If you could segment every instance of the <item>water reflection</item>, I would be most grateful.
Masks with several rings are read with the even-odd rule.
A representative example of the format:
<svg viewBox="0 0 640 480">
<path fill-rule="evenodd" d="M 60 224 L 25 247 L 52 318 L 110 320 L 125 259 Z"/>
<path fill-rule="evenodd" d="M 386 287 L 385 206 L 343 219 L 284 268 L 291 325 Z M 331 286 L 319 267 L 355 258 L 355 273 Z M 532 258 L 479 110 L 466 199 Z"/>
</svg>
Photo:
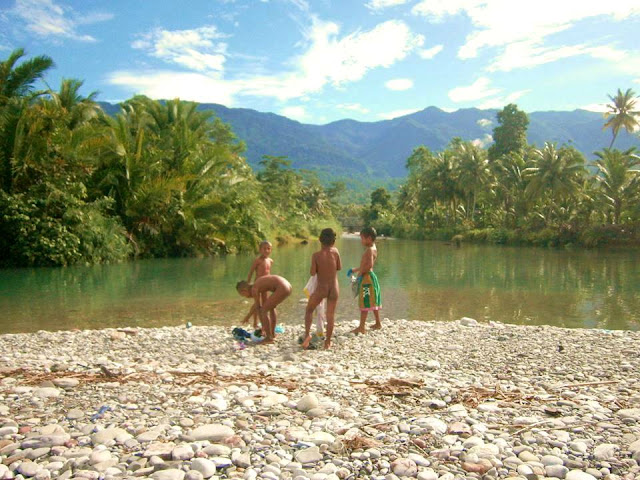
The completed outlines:
<svg viewBox="0 0 640 480">
<path fill-rule="evenodd" d="M 384 240 L 379 243 L 378 275 L 383 289 L 383 316 L 392 318 L 452 320 L 464 316 L 521 324 L 618 329 L 640 329 L 640 270 L 637 252 L 611 251 L 575 251 L 464 245 L 459 249 L 437 242 Z M 177 325 L 190 321 L 195 324 L 232 324 L 242 318 L 248 306 L 235 292 L 235 282 L 246 277 L 252 257 L 240 255 L 223 258 L 150 260 L 119 265 L 54 269 L 22 269 L 0 270 L 0 330 L 4 332 L 34 331 L 41 329 L 99 328 L 132 325 L 150 326 Z M 317 244 L 275 248 L 273 272 L 288 277 L 296 292 L 280 309 L 280 318 L 289 322 L 301 322 L 303 314 L 302 289 L 308 277 L 310 256 Z M 337 312 L 338 321 L 358 318 L 357 307 L 349 292 L 346 277 L 341 276 L 342 295 Z M 345 269 L 358 264 L 362 249 L 359 239 L 346 238 L 339 241 Z"/>
</svg>

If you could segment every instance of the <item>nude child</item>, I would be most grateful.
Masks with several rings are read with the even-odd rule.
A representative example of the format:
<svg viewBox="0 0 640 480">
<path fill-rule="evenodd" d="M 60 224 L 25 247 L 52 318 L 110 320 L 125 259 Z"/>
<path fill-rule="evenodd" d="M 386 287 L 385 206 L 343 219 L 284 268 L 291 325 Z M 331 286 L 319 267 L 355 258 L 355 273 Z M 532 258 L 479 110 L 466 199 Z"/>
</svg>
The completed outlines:
<svg viewBox="0 0 640 480">
<path fill-rule="evenodd" d="M 290 284 L 285 278 L 275 275 L 267 275 L 259 278 L 252 284 L 245 281 L 238 282 L 236 288 L 239 294 L 247 298 L 253 298 L 255 301 L 245 319 L 246 322 L 255 311 L 259 316 L 263 327 L 265 338 L 262 343 L 273 343 L 275 336 L 275 330 L 277 319 L 275 308 L 291 294 L 292 288 Z"/>
<path fill-rule="evenodd" d="M 323 299 L 327 298 L 327 324 L 324 348 L 329 349 L 331 345 L 331 341 L 335 320 L 335 311 L 339 295 L 339 287 L 336 273 L 341 269 L 341 259 L 338 250 L 334 247 L 336 234 L 331 228 L 323 229 L 320 235 L 321 249 L 312 255 L 310 272 L 311 276 L 317 275 L 317 288 L 310 297 L 305 312 L 305 335 L 301 346 L 307 350 L 311 341 L 310 328 L 311 328 L 313 312 Z"/>
</svg>

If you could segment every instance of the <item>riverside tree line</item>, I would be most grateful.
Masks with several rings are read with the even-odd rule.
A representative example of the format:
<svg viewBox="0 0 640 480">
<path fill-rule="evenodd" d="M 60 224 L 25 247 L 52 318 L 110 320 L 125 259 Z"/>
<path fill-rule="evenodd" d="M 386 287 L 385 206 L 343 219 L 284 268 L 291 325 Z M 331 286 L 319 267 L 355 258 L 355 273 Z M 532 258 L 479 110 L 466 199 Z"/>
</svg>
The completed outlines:
<svg viewBox="0 0 640 480">
<path fill-rule="evenodd" d="M 630 89 L 610 97 L 604 128 L 612 130 L 611 144 L 595 153 L 596 161 L 590 162 L 572 146 L 546 143 L 541 149 L 527 143 L 528 116 L 511 103 L 497 114 L 498 125 L 493 132 L 494 143 L 487 149 L 455 137 L 444 151 L 434 152 L 422 146 L 415 149 L 407 161 L 408 177 L 394 196 L 382 188 L 372 192 L 370 205 L 363 212 L 364 222 L 375 226 L 380 232 L 401 237 L 467 240 L 498 243 L 543 245 L 547 246 L 575 244 L 594 246 L 607 244 L 640 245 L 640 158 L 634 148 L 623 151 L 614 148 L 616 137 L 622 128 L 634 133 L 639 127 L 640 114 L 634 92 Z"/>
<path fill-rule="evenodd" d="M 236 139 L 228 126 L 205 111 L 198 111 L 196 103 L 173 100 L 161 102 L 137 96 L 121 104 L 121 111 L 115 116 L 106 115 L 95 101 L 95 92 L 85 97 L 80 94 L 81 80 L 63 80 L 58 90 L 36 90 L 35 85 L 53 65 L 51 57 L 39 56 L 24 60 L 24 51 L 18 48 L 0 66 L 0 266 L 38 266 L 84 264 L 123 260 L 134 255 L 146 257 L 207 255 L 251 249 L 265 237 L 305 236 L 320 230 L 316 226 L 336 225 L 327 193 L 313 174 L 293 171 L 285 157 L 264 157 L 261 172 L 256 174 L 241 156 L 245 146 Z"/>
<path fill-rule="evenodd" d="M 95 100 L 96 94 L 80 95 L 81 80 L 64 79 L 58 89 L 35 89 L 54 63 L 47 55 L 26 59 L 20 48 L 0 63 L 0 266 L 51 266 L 119 261 L 134 256 L 151 257 L 209 255 L 253 249 L 262 238 L 306 237 L 329 225 L 339 229 L 335 216 L 350 225 L 359 222 L 375 226 L 381 233 L 414 238 L 449 238 L 456 235 L 499 243 L 568 244 L 596 245 L 616 241 L 640 243 L 640 194 L 639 159 L 634 150 L 620 151 L 613 147 L 620 128 L 632 131 L 638 126 L 637 101 L 631 89 L 611 97 L 610 113 L 605 127 L 612 129 L 612 143 L 597 154 L 596 162 L 589 164 L 580 152 L 569 146 L 546 145 L 538 149 L 526 143 L 527 115 L 510 104 L 499 113 L 492 146 L 487 150 L 456 137 L 442 153 L 418 147 L 407 161 L 408 178 L 393 195 L 382 188 L 372 192 L 370 206 L 351 205 L 343 182 L 323 187 L 313 173 L 292 170 L 286 157 L 265 156 L 256 174 L 242 157 L 245 144 L 237 141 L 230 128 L 195 103 L 176 100 L 159 102 L 139 95 L 123 103 L 115 116 L 106 115 Z"/>
</svg>

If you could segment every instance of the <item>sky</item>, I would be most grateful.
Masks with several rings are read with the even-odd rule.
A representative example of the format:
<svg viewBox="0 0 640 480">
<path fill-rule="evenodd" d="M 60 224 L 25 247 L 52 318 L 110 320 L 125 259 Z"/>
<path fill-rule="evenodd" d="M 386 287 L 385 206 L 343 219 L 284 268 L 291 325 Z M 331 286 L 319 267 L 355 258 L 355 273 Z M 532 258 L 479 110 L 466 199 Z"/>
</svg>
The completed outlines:
<svg viewBox="0 0 640 480">
<path fill-rule="evenodd" d="M 47 85 L 56 89 L 64 77 L 84 80 L 83 93 L 99 92 L 98 100 L 117 103 L 140 93 L 156 99 L 175 98 L 276 113 L 309 124 L 323 124 L 346 118 L 367 121 L 390 119 L 434 106 L 449 111 L 465 108 L 500 108 L 511 102 L 527 112 L 584 109 L 600 111 L 617 89 L 640 91 L 640 0 L 139 0 L 0 0 L 0 60 L 6 59 L 15 48 L 24 48 L 28 57 L 45 54 L 53 58 L 56 66 L 46 77 Z"/>
</svg>

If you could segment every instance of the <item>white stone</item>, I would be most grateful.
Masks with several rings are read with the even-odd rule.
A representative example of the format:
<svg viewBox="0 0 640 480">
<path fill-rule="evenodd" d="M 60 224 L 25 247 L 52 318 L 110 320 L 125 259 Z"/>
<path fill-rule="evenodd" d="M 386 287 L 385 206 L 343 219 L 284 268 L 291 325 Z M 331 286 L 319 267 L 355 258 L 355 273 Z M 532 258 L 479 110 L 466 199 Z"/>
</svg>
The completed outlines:
<svg viewBox="0 0 640 480">
<path fill-rule="evenodd" d="M 268 408 L 288 402 L 288 398 L 282 394 L 272 394 L 262 399 L 261 404 L 264 407 Z"/>
<path fill-rule="evenodd" d="M 416 424 L 422 427 L 428 428 L 435 432 L 435 433 L 442 434 L 446 433 L 447 429 L 447 424 L 443 421 L 438 418 L 434 417 L 423 417 L 416 420 Z"/>
<path fill-rule="evenodd" d="M 319 401 L 317 397 L 314 393 L 310 393 L 301 398 L 296 405 L 296 409 L 303 412 L 306 412 L 319 406 Z"/>
<path fill-rule="evenodd" d="M 412 477 L 416 476 L 418 471 L 416 463 L 412 460 L 408 458 L 398 458 L 391 463 L 391 467 L 394 474 L 400 477 Z"/>
<path fill-rule="evenodd" d="M 565 479 L 566 480 L 596 480 L 596 477 L 593 476 L 585 472 L 578 470 L 571 470 L 566 474 Z"/>
<path fill-rule="evenodd" d="M 319 446 L 320 445 L 325 444 L 330 445 L 334 443 L 336 437 L 327 432 L 319 431 L 311 434 L 305 441 L 313 443 Z"/>
<path fill-rule="evenodd" d="M 460 320 L 460 324 L 464 326 L 471 327 L 478 326 L 478 324 L 477 320 L 474 319 L 469 317 L 462 317 Z"/>
<path fill-rule="evenodd" d="M 36 475 L 42 468 L 42 466 L 34 462 L 22 462 L 18 467 L 17 471 L 21 474 L 27 477 L 32 477 Z"/>
<path fill-rule="evenodd" d="M 91 440 L 94 445 L 105 444 L 116 441 L 119 441 L 119 443 L 124 443 L 127 439 L 134 438 L 127 431 L 121 428 L 109 428 L 97 432 L 91 436 Z"/>
<path fill-rule="evenodd" d="M 216 472 L 216 464 L 211 460 L 203 458 L 197 458 L 192 460 L 191 465 L 191 469 L 197 471 L 201 473 L 205 479 L 213 476 Z"/>
<path fill-rule="evenodd" d="M 615 444 L 602 444 L 597 446 L 594 450 L 594 456 L 596 460 L 605 461 L 615 456 L 616 451 L 620 448 Z"/>
<path fill-rule="evenodd" d="M 617 415 L 622 418 L 625 419 L 633 419 L 637 421 L 640 421 L 640 408 L 632 408 L 628 409 L 622 409 L 617 411 Z"/>
<path fill-rule="evenodd" d="M 296 452 L 295 456 L 295 460 L 303 464 L 315 463 L 322 460 L 324 456 L 320 452 L 318 447 L 315 446 Z"/>
<path fill-rule="evenodd" d="M 428 468 L 421 471 L 417 474 L 417 479 L 420 480 L 438 480 L 438 474 L 433 470 L 434 469 Z"/>
<path fill-rule="evenodd" d="M 228 426 L 220 424 L 205 424 L 191 431 L 190 436 L 197 441 L 208 440 L 212 442 L 218 442 L 234 435 L 234 431 Z"/>
<path fill-rule="evenodd" d="M 549 465 L 545 467 L 545 472 L 546 476 L 564 479 L 569 471 L 567 467 L 560 465 L 554 464 L 556 465 Z"/>
<path fill-rule="evenodd" d="M 71 388 L 75 387 L 79 384 L 79 380 L 75 378 L 68 378 L 65 377 L 61 378 L 53 379 L 53 383 L 56 387 L 65 388 Z"/>
<path fill-rule="evenodd" d="M 61 392 L 58 388 L 50 387 L 41 387 L 33 391 L 33 396 L 40 398 L 55 398 L 60 396 Z"/>
<path fill-rule="evenodd" d="M 155 472 L 151 474 L 151 478 L 155 480 L 183 480 L 185 476 L 185 472 L 181 470 L 177 469 L 165 469 L 167 470 L 162 470 Z"/>
<path fill-rule="evenodd" d="M 217 468 L 221 468 L 222 469 L 230 467 L 233 463 L 229 458 L 223 457 L 218 457 L 211 457 L 210 460 L 213 461 Z"/>
<path fill-rule="evenodd" d="M 171 453 L 172 459 L 177 460 L 188 460 L 194 457 L 194 453 L 193 448 L 189 445 L 179 445 L 174 448 Z"/>
<path fill-rule="evenodd" d="M 110 460 L 112 458 L 111 454 L 109 450 L 96 450 L 91 453 L 90 460 L 89 464 L 93 465 Z"/>
</svg>

